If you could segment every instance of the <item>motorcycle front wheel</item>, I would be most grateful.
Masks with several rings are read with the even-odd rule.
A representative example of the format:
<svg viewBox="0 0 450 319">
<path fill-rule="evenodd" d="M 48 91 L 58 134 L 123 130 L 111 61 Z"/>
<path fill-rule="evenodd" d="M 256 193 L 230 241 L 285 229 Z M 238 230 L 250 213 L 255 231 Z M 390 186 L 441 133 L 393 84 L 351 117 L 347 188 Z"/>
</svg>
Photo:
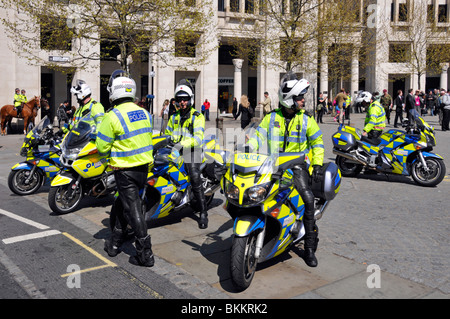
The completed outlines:
<svg viewBox="0 0 450 319">
<path fill-rule="evenodd" d="M 427 167 L 426 169 L 418 158 L 412 165 L 411 168 L 411 175 L 414 181 L 418 184 L 422 186 L 428 187 L 432 187 L 437 185 L 444 179 L 446 172 L 446 168 L 443 160 L 431 157 L 425 158 L 425 160 Z"/>
<path fill-rule="evenodd" d="M 30 179 L 31 170 L 12 170 L 8 177 L 8 185 L 11 191 L 16 194 L 21 196 L 25 195 L 29 195 L 34 193 L 42 186 L 43 177 L 38 171 L 38 169 L 35 169 L 33 174 Z M 29 180 L 27 183 L 27 178 Z"/>
<path fill-rule="evenodd" d="M 76 210 L 80 204 L 83 197 L 83 194 L 81 184 L 74 190 L 69 197 L 69 190 L 71 190 L 72 184 L 64 185 L 55 187 L 51 187 L 49 192 L 48 199 L 49 206 L 54 213 L 60 214 L 64 214 L 72 212 Z"/>
<path fill-rule="evenodd" d="M 257 234 L 254 232 L 245 237 L 234 237 L 233 240 L 231 250 L 231 258 L 230 271 L 233 284 L 238 291 L 243 291 L 249 287 L 255 274 L 257 263 L 258 262 L 255 256 Z"/>
</svg>

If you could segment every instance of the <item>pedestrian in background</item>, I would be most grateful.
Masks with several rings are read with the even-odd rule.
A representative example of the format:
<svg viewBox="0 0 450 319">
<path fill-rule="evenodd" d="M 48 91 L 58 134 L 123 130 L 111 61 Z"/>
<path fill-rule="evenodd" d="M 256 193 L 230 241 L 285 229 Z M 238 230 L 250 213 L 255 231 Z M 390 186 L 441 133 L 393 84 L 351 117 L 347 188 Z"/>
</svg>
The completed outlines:
<svg viewBox="0 0 450 319">
<path fill-rule="evenodd" d="M 205 98 L 205 100 L 202 106 L 202 113 L 205 117 L 205 119 L 206 121 L 210 121 L 209 117 L 210 107 L 210 103 L 207 98 L 206 100 Z"/>
<path fill-rule="evenodd" d="M 390 124 L 390 113 L 392 109 L 392 105 L 393 103 L 392 98 L 388 93 L 387 89 L 384 89 L 383 91 L 383 95 L 380 99 L 380 102 L 383 107 L 385 111 L 386 117 L 388 124 Z"/>
<path fill-rule="evenodd" d="M 436 103 L 437 97 L 433 92 L 432 90 L 429 90 L 428 94 L 426 97 L 426 102 L 427 114 L 429 110 L 431 116 L 434 116 L 435 105 Z"/>
<path fill-rule="evenodd" d="M 264 97 L 265 97 L 264 101 L 258 103 L 261 104 L 263 107 L 263 114 L 264 116 L 269 113 L 270 113 L 272 109 L 271 108 L 271 100 L 268 92 L 264 92 Z"/>
<path fill-rule="evenodd" d="M 235 121 L 241 114 L 241 128 L 243 129 L 249 125 L 253 116 L 253 110 L 251 106 L 247 96 L 242 94 L 241 98 L 238 112 L 235 117 Z"/>
<path fill-rule="evenodd" d="M 326 103 L 322 93 L 320 93 L 319 96 L 317 106 L 317 123 L 323 123 L 323 122 L 322 118 L 324 113 L 326 110 Z"/>
<path fill-rule="evenodd" d="M 450 118 L 450 90 L 449 93 L 446 93 L 445 89 L 442 88 L 441 91 L 440 102 L 441 110 L 443 113 L 443 117 L 441 127 L 442 127 L 442 131 L 446 131 L 450 130 L 449 126 Z"/>
<path fill-rule="evenodd" d="M 396 111 L 394 122 L 394 127 L 397 128 L 398 126 L 398 120 L 400 120 L 400 126 L 403 120 L 404 100 L 403 94 L 402 90 L 398 90 L 398 94 L 395 100 L 395 113 Z"/>
</svg>

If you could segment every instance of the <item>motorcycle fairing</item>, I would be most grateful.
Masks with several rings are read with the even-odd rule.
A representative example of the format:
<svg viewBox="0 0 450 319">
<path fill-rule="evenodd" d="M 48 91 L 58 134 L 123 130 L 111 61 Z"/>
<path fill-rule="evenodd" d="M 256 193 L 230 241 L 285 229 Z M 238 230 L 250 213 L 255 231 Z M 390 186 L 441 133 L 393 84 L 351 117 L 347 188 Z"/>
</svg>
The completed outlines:
<svg viewBox="0 0 450 319">
<path fill-rule="evenodd" d="M 65 185 L 70 184 L 74 179 L 72 175 L 64 173 L 60 173 L 62 174 L 59 174 L 53 179 L 51 183 L 51 187 L 53 187 Z"/>
<path fill-rule="evenodd" d="M 157 190 L 160 195 L 160 200 L 158 206 L 153 214 L 148 218 L 155 219 L 162 218 L 167 216 L 173 207 L 173 203 L 174 202 L 170 201 L 173 195 L 177 191 L 177 187 L 173 184 L 167 179 L 162 176 L 157 177 L 155 176 L 151 178 L 157 178 L 157 180 L 153 187 Z"/>
<path fill-rule="evenodd" d="M 82 178 L 90 178 L 95 177 L 100 175 L 107 169 L 108 161 L 105 157 L 100 156 L 98 152 L 93 153 L 93 154 L 80 158 L 81 156 L 73 162 L 72 167 Z M 83 153 L 87 154 L 90 152 L 86 152 L 83 148 Z"/>
<path fill-rule="evenodd" d="M 246 215 L 235 219 L 235 222 L 233 227 L 233 231 L 234 235 L 240 237 L 244 237 L 251 233 L 252 232 L 259 229 L 263 229 L 265 224 L 265 219 L 264 215 L 256 216 L 250 215 Z"/>
</svg>

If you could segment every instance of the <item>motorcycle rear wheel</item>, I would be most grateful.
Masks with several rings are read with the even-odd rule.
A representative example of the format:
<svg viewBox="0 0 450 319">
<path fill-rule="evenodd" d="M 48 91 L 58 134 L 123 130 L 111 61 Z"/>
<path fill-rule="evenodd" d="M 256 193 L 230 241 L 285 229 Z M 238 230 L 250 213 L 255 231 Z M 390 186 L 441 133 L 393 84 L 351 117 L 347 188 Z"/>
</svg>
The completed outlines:
<svg viewBox="0 0 450 319">
<path fill-rule="evenodd" d="M 238 291 L 243 291 L 249 287 L 255 274 L 257 263 L 258 262 L 255 256 L 257 234 L 252 233 L 245 237 L 234 237 L 231 249 L 231 258 L 230 271 L 233 284 Z"/>
<path fill-rule="evenodd" d="M 342 176 L 347 177 L 354 177 L 358 175 L 362 170 L 363 169 L 363 165 L 354 163 L 347 159 L 341 156 L 337 156 L 335 162 L 341 172 Z"/>
<path fill-rule="evenodd" d="M 72 199 L 66 198 L 66 194 L 69 189 L 73 184 L 69 184 L 67 185 L 59 186 L 50 188 L 48 199 L 49 206 L 54 213 L 60 214 L 64 214 L 72 212 L 76 210 L 80 204 L 83 197 L 82 187 L 79 184 Z"/>
<path fill-rule="evenodd" d="M 411 175 L 414 181 L 418 184 L 422 186 L 428 187 L 432 187 L 437 185 L 444 179 L 446 172 L 446 168 L 443 160 L 431 157 L 425 158 L 428 170 L 424 169 L 421 161 L 417 160 L 412 164 L 411 169 Z"/>
<path fill-rule="evenodd" d="M 29 183 L 25 185 L 25 181 L 28 177 L 31 172 L 31 170 L 12 170 L 8 177 L 8 185 L 11 191 L 16 194 L 21 196 L 25 195 L 29 195 L 34 193 L 41 187 L 43 180 L 43 176 L 39 173 L 37 169 L 35 170 L 31 179 Z"/>
</svg>

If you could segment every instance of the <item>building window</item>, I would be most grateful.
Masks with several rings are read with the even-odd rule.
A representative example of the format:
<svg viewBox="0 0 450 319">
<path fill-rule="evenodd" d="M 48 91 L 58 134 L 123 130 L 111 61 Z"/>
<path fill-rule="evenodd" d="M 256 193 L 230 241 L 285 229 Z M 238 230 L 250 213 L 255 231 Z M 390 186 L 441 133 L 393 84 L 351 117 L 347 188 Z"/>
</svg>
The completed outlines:
<svg viewBox="0 0 450 319">
<path fill-rule="evenodd" d="M 220 12 L 224 12 L 225 10 L 225 0 L 218 0 L 218 11 Z"/>
<path fill-rule="evenodd" d="M 401 22 L 406 22 L 409 20 L 408 17 L 409 14 L 408 9 L 408 2 L 404 1 L 406 2 L 399 3 L 398 8 L 399 8 L 398 15 L 398 21 Z"/>
<path fill-rule="evenodd" d="M 114 61 L 118 58 L 116 57 L 121 54 L 121 52 L 118 44 L 117 41 L 110 39 L 101 39 L 100 44 L 100 52 L 101 60 L 104 61 Z"/>
<path fill-rule="evenodd" d="M 440 23 L 444 23 L 448 22 L 448 5 L 446 4 L 439 4 L 438 9 L 438 22 Z"/>
<path fill-rule="evenodd" d="M 434 23 L 435 21 L 435 13 L 434 8 L 435 8 L 434 4 L 428 4 L 427 7 L 427 23 Z"/>
<path fill-rule="evenodd" d="M 233 65 L 233 61 L 232 61 L 235 57 L 236 49 L 234 46 L 228 45 L 221 45 L 219 48 L 218 57 L 219 61 L 219 65 Z"/>
<path fill-rule="evenodd" d="M 395 4 L 393 0 L 391 3 L 391 22 L 394 22 L 395 21 L 394 16 L 395 18 Z M 367 13 L 367 10 L 366 11 Z"/>
<path fill-rule="evenodd" d="M 253 14 L 254 12 L 254 1 L 252 0 L 245 0 L 245 12 L 249 14 Z"/>
<path fill-rule="evenodd" d="M 389 62 L 392 63 L 404 63 L 410 61 L 411 52 L 411 48 L 410 44 L 406 43 L 390 43 L 389 46 Z"/>
<path fill-rule="evenodd" d="M 200 36 L 195 34 L 191 34 L 187 35 L 179 33 L 176 37 L 175 42 L 175 56 L 178 57 L 182 57 L 195 58 L 196 54 L 196 47 Z"/>
<path fill-rule="evenodd" d="M 230 0 L 230 12 L 239 12 L 240 6 L 239 7 L 240 1 L 241 0 Z"/>
</svg>

